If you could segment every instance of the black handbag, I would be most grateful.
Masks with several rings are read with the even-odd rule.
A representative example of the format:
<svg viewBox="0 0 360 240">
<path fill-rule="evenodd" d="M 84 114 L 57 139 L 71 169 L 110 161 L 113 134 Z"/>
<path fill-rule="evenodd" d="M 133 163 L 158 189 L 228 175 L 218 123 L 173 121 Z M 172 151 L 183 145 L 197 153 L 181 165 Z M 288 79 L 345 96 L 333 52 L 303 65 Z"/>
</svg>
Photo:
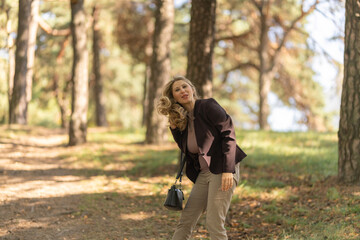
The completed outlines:
<svg viewBox="0 0 360 240">
<path fill-rule="evenodd" d="M 182 151 L 181 154 L 181 162 L 180 169 L 177 175 L 175 182 L 168 191 L 168 192 L 164 205 L 167 209 L 175 211 L 180 211 L 183 209 L 183 205 L 184 195 L 181 188 L 181 185 L 183 173 L 183 169 L 185 162 Z M 177 188 L 177 182 L 179 178 L 179 185 Z"/>
</svg>

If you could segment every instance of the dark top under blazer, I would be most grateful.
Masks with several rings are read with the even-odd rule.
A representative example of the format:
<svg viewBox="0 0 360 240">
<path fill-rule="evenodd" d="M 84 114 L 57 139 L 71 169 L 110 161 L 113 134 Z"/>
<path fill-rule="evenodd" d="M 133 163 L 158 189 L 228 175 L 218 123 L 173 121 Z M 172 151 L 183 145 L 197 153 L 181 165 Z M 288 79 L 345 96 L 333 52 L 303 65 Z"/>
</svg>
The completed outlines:
<svg viewBox="0 0 360 240">
<path fill-rule="evenodd" d="M 194 108 L 194 125 L 196 138 L 199 149 L 199 153 L 206 159 L 210 160 L 209 170 L 214 174 L 219 174 L 224 172 L 233 173 L 235 172 L 235 164 L 239 162 L 247 156 L 236 143 L 235 132 L 231 118 L 219 104 L 212 98 L 208 99 L 202 99 L 196 100 Z M 178 128 L 172 129 L 170 128 L 175 141 L 181 150 L 185 153 L 186 167 L 186 175 L 194 184 L 200 171 L 197 161 L 191 155 L 187 150 L 186 144 L 187 142 L 187 127 L 184 131 L 180 131 Z"/>
</svg>

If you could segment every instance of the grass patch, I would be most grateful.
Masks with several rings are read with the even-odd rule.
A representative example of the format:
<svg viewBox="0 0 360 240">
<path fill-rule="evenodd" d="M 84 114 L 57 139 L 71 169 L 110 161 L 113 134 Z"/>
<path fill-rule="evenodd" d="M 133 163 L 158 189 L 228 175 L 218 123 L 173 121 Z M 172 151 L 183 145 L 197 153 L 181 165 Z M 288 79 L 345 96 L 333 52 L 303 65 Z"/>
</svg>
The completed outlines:
<svg viewBox="0 0 360 240">
<path fill-rule="evenodd" d="M 107 143 L 128 144 L 134 144 L 143 142 L 144 140 L 145 129 L 141 128 L 142 129 L 128 129 L 122 130 L 115 128 L 94 128 L 89 130 L 88 139 L 87 137 L 88 142 L 93 143 L 97 143 L 102 144 Z"/>
<path fill-rule="evenodd" d="M 287 185 L 283 182 L 275 179 L 259 179 L 253 184 L 256 186 L 262 188 L 283 188 Z"/>
<path fill-rule="evenodd" d="M 289 172 L 297 176 L 312 175 L 318 179 L 320 179 L 337 174 L 337 138 L 335 133 L 291 132 L 287 133 L 279 132 L 249 131 L 242 131 L 237 134 L 240 146 L 246 149 L 246 153 L 249 155 L 243 163 L 253 169 L 263 168 L 265 172 L 268 167 L 279 172 Z"/>
<path fill-rule="evenodd" d="M 154 176 L 160 174 L 169 173 L 168 169 L 170 168 L 176 172 L 175 168 L 178 160 L 177 158 L 178 156 L 177 151 L 173 150 L 163 151 L 154 151 L 150 150 L 145 152 L 142 156 L 135 159 L 136 165 L 128 172 L 132 175 L 139 176 L 149 176 L 147 177 Z"/>
<path fill-rule="evenodd" d="M 332 187 L 328 189 L 327 194 L 327 198 L 330 200 L 338 200 L 340 198 L 340 194 L 336 188 Z"/>
<path fill-rule="evenodd" d="M 97 128 L 89 130 L 88 139 L 88 143 L 76 151 L 60 155 L 60 158 L 69 162 L 71 167 L 86 169 L 90 167 L 103 174 L 106 174 L 110 171 L 117 171 L 118 176 L 133 178 L 136 177 L 149 177 L 165 175 L 176 175 L 178 156 L 178 151 L 172 143 L 165 146 L 152 146 L 143 144 L 144 130 L 137 130 L 134 132 L 127 130 L 122 131 L 115 129 L 108 129 Z"/>
</svg>

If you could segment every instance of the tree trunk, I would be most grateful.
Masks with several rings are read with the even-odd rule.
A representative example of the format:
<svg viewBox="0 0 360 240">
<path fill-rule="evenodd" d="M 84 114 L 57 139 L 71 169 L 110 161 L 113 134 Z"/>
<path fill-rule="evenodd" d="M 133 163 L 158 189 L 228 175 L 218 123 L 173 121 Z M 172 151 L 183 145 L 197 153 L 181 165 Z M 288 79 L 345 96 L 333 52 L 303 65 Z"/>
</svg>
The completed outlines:
<svg viewBox="0 0 360 240">
<path fill-rule="evenodd" d="M 270 113 L 269 105 L 268 100 L 268 95 L 270 91 L 271 87 L 271 82 L 273 77 L 273 73 L 272 69 L 269 69 L 270 64 L 269 47 L 269 42 L 268 33 L 269 29 L 268 20 L 270 3 L 269 2 L 265 9 L 261 9 L 260 13 L 261 15 L 260 19 L 261 23 L 260 36 L 260 43 L 258 53 L 260 62 L 259 75 L 259 125 L 260 129 L 269 130 L 270 128 L 267 120 Z"/>
<path fill-rule="evenodd" d="M 195 1 L 192 1 L 190 26 L 189 43 L 188 56 L 187 71 L 186 75 L 194 84 L 197 89 L 199 96 L 204 98 L 208 98 L 212 96 L 212 80 L 213 76 L 212 67 L 212 61 L 214 45 L 216 14 L 216 0 L 199 0 Z"/>
<path fill-rule="evenodd" d="M 10 47 L 12 48 L 9 48 L 9 65 L 8 82 L 8 101 L 9 107 L 8 112 L 9 110 L 9 117 L 11 113 L 10 111 L 11 101 L 13 90 L 14 84 L 15 66 L 15 51 L 14 47 Z"/>
<path fill-rule="evenodd" d="M 149 38 L 145 47 L 145 68 L 144 77 L 143 98 L 143 111 L 142 122 L 142 126 L 146 126 L 146 121 L 149 110 L 149 97 L 148 95 L 149 81 L 151 74 L 151 65 L 150 67 L 152 57 L 153 47 L 152 39 L 150 38 Z M 154 24 L 150 21 L 148 21 L 147 26 L 147 32 L 153 34 L 154 26 Z"/>
<path fill-rule="evenodd" d="M 271 75 L 266 73 L 267 72 L 260 72 L 259 81 L 259 125 L 260 129 L 266 130 L 270 130 L 270 127 L 268 123 L 268 117 L 270 113 L 270 110 L 268 100 L 268 95 L 270 91 L 271 87 L 271 83 L 272 77 Z"/>
<path fill-rule="evenodd" d="M 98 24 L 99 16 L 99 8 L 96 4 L 93 9 L 93 65 L 94 83 L 95 111 L 96 126 L 108 126 L 106 115 L 105 98 L 103 91 L 103 82 L 101 74 L 100 49 L 101 51 L 101 32 Z"/>
<path fill-rule="evenodd" d="M 72 105 L 71 103 L 72 110 L 69 129 L 69 145 L 71 146 L 80 144 L 86 142 L 87 128 L 88 91 L 88 55 L 87 46 L 86 23 L 86 17 L 83 4 L 84 4 L 84 0 L 71 0 L 71 26 L 73 50 L 73 66 L 71 83 L 72 81 Z"/>
<path fill-rule="evenodd" d="M 17 37 L 16 42 L 16 47 L 14 83 L 12 95 L 11 97 L 9 121 L 10 124 L 27 124 L 27 112 L 26 89 L 27 60 L 28 43 L 29 35 L 29 28 L 31 5 L 31 0 L 19 0 L 18 29 Z"/>
<path fill-rule="evenodd" d="M 53 85 L 53 89 L 57 103 L 58 104 L 61 116 L 61 128 L 66 129 L 68 129 L 69 124 L 68 119 L 69 114 L 68 105 L 68 93 L 70 92 L 71 84 L 71 79 L 66 78 L 65 82 L 65 86 L 63 86 L 63 89 L 60 89 L 59 82 L 59 75 L 56 70 L 56 66 L 62 64 L 65 50 L 69 43 L 69 36 L 71 35 L 67 35 L 61 45 L 60 51 L 59 52 L 56 58 L 56 65 L 53 69 L 54 74 L 53 77 L 54 82 Z"/>
<path fill-rule="evenodd" d="M 54 69 L 54 74 L 53 79 L 54 83 L 53 88 L 56 100 L 58 104 L 61 116 L 61 128 L 66 129 L 68 128 L 68 107 L 67 109 L 68 102 L 66 98 L 66 96 L 69 91 L 69 81 L 67 81 L 62 91 L 59 87 L 59 74 L 56 73 L 56 69 Z"/>
<path fill-rule="evenodd" d="M 308 130 L 312 131 L 321 132 L 326 132 L 327 130 L 326 126 L 325 125 L 324 118 L 321 117 L 315 114 L 310 109 L 304 111 L 306 118 L 306 122 L 305 122 L 308 128 Z"/>
<path fill-rule="evenodd" d="M 11 37 L 11 26 L 12 22 L 10 18 L 10 8 L 6 10 L 6 16 L 7 16 L 6 20 L 7 40 L 7 45 L 9 57 L 8 60 L 8 109 L 8 116 L 10 116 L 10 110 L 11 100 L 13 89 L 14 84 L 15 64 L 15 50 L 13 37 Z"/>
<path fill-rule="evenodd" d="M 338 131 L 339 143 L 338 176 L 340 182 L 358 184 L 360 183 L 360 68 L 360 56 L 359 52 L 360 48 L 360 23 L 357 16 L 360 11 L 360 7 L 357 0 L 346 0 L 345 42 L 344 57 L 344 77 L 342 91 L 340 115 L 339 133 Z"/>
<path fill-rule="evenodd" d="M 146 125 L 146 121 L 148 113 L 149 102 L 148 95 L 148 91 L 149 79 L 151 74 L 151 70 L 149 65 L 146 64 L 144 78 L 143 95 L 143 103 L 142 122 L 142 126 L 144 126 Z"/>
<path fill-rule="evenodd" d="M 29 37 L 27 63 L 26 85 L 26 98 L 27 104 L 31 101 L 32 97 L 32 87 L 34 67 L 35 57 L 35 50 L 37 33 L 38 25 L 39 5 L 40 1 L 38 0 L 32 0 L 31 5 L 31 12 L 29 26 Z"/>
<path fill-rule="evenodd" d="M 173 0 L 157 0 L 156 3 L 157 7 L 155 15 L 155 25 L 153 45 L 153 54 L 151 62 L 151 73 L 148 92 L 149 98 L 149 103 L 146 127 L 147 127 L 145 142 L 149 144 L 159 144 L 167 141 L 167 133 L 168 131 L 166 118 L 157 114 L 155 107 L 155 102 L 161 95 L 162 89 L 166 83 L 170 78 L 170 72 L 171 68 L 170 59 L 170 45 L 174 24 L 174 5 Z"/>
</svg>

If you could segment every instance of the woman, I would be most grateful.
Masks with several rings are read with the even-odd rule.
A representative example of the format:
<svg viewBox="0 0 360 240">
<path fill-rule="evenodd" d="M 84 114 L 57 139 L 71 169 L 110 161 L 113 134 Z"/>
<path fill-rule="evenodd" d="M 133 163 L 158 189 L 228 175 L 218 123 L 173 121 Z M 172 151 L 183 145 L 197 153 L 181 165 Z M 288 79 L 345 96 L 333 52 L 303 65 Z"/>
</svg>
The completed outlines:
<svg viewBox="0 0 360 240">
<path fill-rule="evenodd" d="M 219 104 L 213 99 L 198 99 L 195 87 L 189 80 L 183 77 L 175 77 L 164 87 L 163 94 L 159 101 L 157 108 L 160 113 L 168 117 L 172 134 L 181 151 L 185 152 L 186 170 L 186 174 L 189 179 L 195 183 L 193 187 L 185 207 L 181 215 L 180 221 L 174 234 L 172 240 L 179 240 L 189 239 L 193 229 L 202 213 L 206 210 L 206 225 L 209 233 L 212 240 L 217 239 L 227 239 L 226 231 L 224 226 L 226 215 L 230 205 L 232 195 L 239 179 L 239 162 L 247 156 L 236 144 L 235 133 L 231 118 Z"/>
</svg>

